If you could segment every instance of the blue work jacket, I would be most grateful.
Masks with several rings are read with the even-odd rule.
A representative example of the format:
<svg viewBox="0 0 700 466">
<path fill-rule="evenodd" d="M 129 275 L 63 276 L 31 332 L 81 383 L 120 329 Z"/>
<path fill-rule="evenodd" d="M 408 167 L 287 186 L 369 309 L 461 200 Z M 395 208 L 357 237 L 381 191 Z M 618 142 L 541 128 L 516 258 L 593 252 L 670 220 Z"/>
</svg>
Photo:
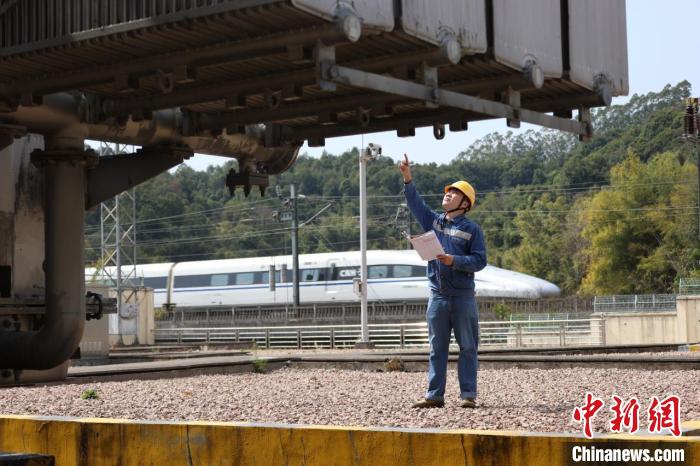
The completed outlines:
<svg viewBox="0 0 700 466">
<path fill-rule="evenodd" d="M 432 291 L 447 296 L 474 296 L 474 273 L 484 268 L 487 263 L 486 249 L 482 229 L 474 222 L 461 214 L 450 221 L 445 213 L 439 214 L 428 207 L 416 189 L 414 183 L 405 184 L 405 194 L 409 208 L 426 232 L 430 230 L 434 231 L 446 254 L 454 256 L 453 266 L 446 266 L 436 259 L 428 262 L 427 273 Z"/>
</svg>

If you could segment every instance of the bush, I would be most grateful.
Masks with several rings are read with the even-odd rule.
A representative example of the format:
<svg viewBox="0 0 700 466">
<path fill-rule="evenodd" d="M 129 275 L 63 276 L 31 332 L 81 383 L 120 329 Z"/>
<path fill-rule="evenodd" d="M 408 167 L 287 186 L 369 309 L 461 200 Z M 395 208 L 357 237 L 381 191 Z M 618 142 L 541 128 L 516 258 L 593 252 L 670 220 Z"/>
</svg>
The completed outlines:
<svg viewBox="0 0 700 466">
<path fill-rule="evenodd" d="M 253 372 L 263 374 L 261 373 L 266 373 L 267 365 L 267 360 L 258 358 L 257 358 L 252 361 L 253 368 Z"/>
<path fill-rule="evenodd" d="M 503 303 L 498 303 L 493 306 L 492 310 L 498 320 L 503 321 L 508 320 L 512 312 L 511 308 L 507 305 Z"/>
<path fill-rule="evenodd" d="M 81 395 L 81 399 L 87 400 L 88 399 L 98 399 L 99 397 L 96 389 L 87 389 L 83 391 Z"/>
</svg>

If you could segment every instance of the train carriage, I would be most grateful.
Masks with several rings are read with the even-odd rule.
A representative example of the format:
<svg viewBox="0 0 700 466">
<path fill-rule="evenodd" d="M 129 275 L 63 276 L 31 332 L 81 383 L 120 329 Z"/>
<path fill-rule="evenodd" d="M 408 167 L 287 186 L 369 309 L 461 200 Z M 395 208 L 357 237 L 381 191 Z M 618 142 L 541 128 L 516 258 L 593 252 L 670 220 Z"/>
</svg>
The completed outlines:
<svg viewBox="0 0 700 466">
<path fill-rule="evenodd" d="M 271 256 L 263 257 L 139 265 L 136 268 L 137 283 L 154 289 L 155 306 L 170 305 L 189 307 L 220 305 L 266 305 L 291 303 L 293 299 L 292 256 Z M 360 251 L 306 254 L 299 255 L 299 296 L 301 304 L 357 301 L 358 297 L 353 290 L 353 279 L 360 277 Z M 368 301 L 426 300 L 429 293 L 425 262 L 413 250 L 372 250 L 367 252 L 368 276 Z M 529 275 L 489 265 L 474 276 L 477 296 L 487 298 L 531 299 L 559 296 L 561 290 L 552 283 Z M 94 269 L 87 269 L 88 276 L 94 273 Z M 271 270 L 274 275 L 274 286 L 270 278 Z"/>
</svg>

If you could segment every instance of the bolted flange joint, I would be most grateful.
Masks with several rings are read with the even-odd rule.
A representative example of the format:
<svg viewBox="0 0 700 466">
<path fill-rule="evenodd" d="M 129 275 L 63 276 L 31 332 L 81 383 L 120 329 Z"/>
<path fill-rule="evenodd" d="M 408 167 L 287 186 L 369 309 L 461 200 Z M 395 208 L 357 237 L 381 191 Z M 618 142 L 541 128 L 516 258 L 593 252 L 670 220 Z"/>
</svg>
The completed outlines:
<svg viewBox="0 0 700 466">
<path fill-rule="evenodd" d="M 68 149 L 64 150 L 47 150 L 37 149 L 31 152 L 31 163 L 40 168 L 50 164 L 65 162 L 74 165 L 82 165 L 89 169 L 94 167 L 98 164 L 99 156 L 93 149 L 81 150 L 72 150 Z"/>
</svg>

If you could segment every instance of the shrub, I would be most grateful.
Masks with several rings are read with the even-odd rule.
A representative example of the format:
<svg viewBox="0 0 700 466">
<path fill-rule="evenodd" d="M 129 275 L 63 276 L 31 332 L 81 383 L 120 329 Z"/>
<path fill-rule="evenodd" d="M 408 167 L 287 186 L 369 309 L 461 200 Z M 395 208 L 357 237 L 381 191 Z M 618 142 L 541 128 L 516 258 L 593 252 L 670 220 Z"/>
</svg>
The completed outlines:
<svg viewBox="0 0 700 466">
<path fill-rule="evenodd" d="M 87 389 L 83 391 L 81 395 L 81 399 L 87 400 L 88 399 L 98 399 L 99 397 L 96 389 Z"/>
<path fill-rule="evenodd" d="M 267 360 L 258 358 L 257 358 L 252 361 L 253 368 L 253 372 L 255 373 L 259 373 L 261 374 L 266 372 L 267 366 Z"/>
</svg>

